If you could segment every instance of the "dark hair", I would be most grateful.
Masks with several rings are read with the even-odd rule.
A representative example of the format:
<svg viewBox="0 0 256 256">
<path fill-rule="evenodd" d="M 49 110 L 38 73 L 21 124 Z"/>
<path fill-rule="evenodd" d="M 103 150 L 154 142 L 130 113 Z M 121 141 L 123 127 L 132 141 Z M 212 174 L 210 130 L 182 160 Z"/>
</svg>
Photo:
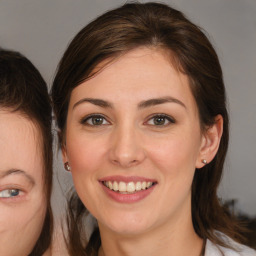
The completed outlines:
<svg viewBox="0 0 256 256">
<path fill-rule="evenodd" d="M 46 84 L 39 72 L 29 60 L 19 53 L 17 52 L 0 49 L 0 107 L 11 111 L 12 112 L 19 112 L 34 123 L 40 132 L 42 149 L 42 157 L 44 165 L 44 178 L 45 194 L 47 205 L 46 214 L 43 227 L 39 238 L 37 242 L 29 256 L 37 256 L 42 255 L 51 244 L 53 225 L 53 219 L 50 201 L 52 186 L 52 163 L 53 159 L 52 148 L 52 139 L 51 126 L 52 120 L 50 100 L 49 97 Z"/>
<path fill-rule="evenodd" d="M 195 231 L 202 239 L 208 239 L 217 244 L 229 246 L 216 235 L 214 230 L 218 230 L 237 240 L 241 238 L 239 225 L 235 222 L 221 204 L 217 196 L 217 188 L 220 182 L 229 139 L 229 123 L 226 105 L 226 98 L 221 67 L 216 52 L 206 36 L 199 27 L 192 23 L 179 11 L 164 4 L 154 3 L 128 3 L 116 9 L 109 11 L 90 23 L 77 34 L 70 44 L 59 64 L 58 70 L 52 88 L 52 96 L 57 123 L 60 130 L 60 144 L 62 144 L 65 133 L 65 127 L 70 96 L 73 89 L 87 79 L 93 76 L 97 65 L 105 60 L 112 60 L 135 48 L 143 46 L 163 49 L 172 53 L 173 65 L 188 76 L 192 93 L 197 103 L 202 130 L 214 124 L 217 115 L 221 115 L 224 121 L 223 133 L 218 151 L 213 161 L 199 170 L 196 170 L 192 186 L 192 218 Z M 78 197 L 74 195 L 69 202 L 70 214 L 68 219 L 69 237 L 69 250 L 71 255 L 87 255 L 85 250 L 93 255 L 92 250 L 96 251 L 100 244 L 99 239 L 91 239 L 98 236 L 93 234 L 86 250 L 80 235 L 84 213 L 88 212 Z M 94 241 L 96 246 L 91 246 Z"/>
</svg>

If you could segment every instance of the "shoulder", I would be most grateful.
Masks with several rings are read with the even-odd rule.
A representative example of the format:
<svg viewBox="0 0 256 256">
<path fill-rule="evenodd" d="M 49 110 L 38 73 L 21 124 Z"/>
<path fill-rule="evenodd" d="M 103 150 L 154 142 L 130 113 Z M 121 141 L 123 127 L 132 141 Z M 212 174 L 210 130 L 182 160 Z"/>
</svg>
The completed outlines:
<svg viewBox="0 0 256 256">
<path fill-rule="evenodd" d="M 213 243 L 209 240 L 208 239 L 206 243 L 205 256 L 256 256 L 256 251 L 244 245 L 242 245 L 236 242 L 222 233 L 218 232 L 219 234 L 225 242 L 226 244 L 230 245 L 233 249 L 227 248 L 217 245 Z"/>
</svg>

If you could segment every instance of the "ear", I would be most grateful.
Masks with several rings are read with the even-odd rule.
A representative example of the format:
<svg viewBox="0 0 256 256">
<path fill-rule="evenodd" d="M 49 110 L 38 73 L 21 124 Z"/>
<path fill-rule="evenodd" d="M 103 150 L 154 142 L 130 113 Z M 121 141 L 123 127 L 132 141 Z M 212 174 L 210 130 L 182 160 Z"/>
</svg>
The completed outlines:
<svg viewBox="0 0 256 256">
<path fill-rule="evenodd" d="M 61 147 L 62 154 L 62 158 L 64 165 L 67 161 L 68 162 L 67 150 L 66 149 L 66 144 L 63 144 Z"/>
<path fill-rule="evenodd" d="M 62 159 L 64 164 L 69 161 L 68 160 L 66 145 L 66 141 L 65 137 L 61 131 L 59 131 L 58 134 L 60 143 L 61 143 Z"/>
<path fill-rule="evenodd" d="M 58 137 L 59 141 L 62 154 L 63 165 L 64 164 L 67 162 L 68 162 L 67 152 L 66 147 L 65 134 L 60 130 L 58 130 Z"/>
<path fill-rule="evenodd" d="M 220 114 L 215 117 L 215 122 L 212 126 L 208 127 L 202 136 L 200 151 L 196 162 L 196 168 L 202 168 L 205 164 L 201 161 L 205 159 L 208 163 L 212 161 L 216 154 L 218 150 L 222 135 L 223 131 L 223 118 Z"/>
</svg>

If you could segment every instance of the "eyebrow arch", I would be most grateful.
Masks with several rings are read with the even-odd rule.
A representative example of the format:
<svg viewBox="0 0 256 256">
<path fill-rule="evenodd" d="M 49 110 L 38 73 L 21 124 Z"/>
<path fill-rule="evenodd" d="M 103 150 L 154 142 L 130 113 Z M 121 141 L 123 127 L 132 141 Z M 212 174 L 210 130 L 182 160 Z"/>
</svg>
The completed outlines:
<svg viewBox="0 0 256 256">
<path fill-rule="evenodd" d="M 74 104 L 73 109 L 79 105 L 83 103 L 88 102 L 97 106 L 104 108 L 113 108 L 112 104 L 104 100 L 100 99 L 86 98 L 84 98 L 80 100 Z"/>
<path fill-rule="evenodd" d="M 4 171 L 4 172 L 0 174 L 0 179 L 1 179 L 7 176 L 12 175 L 21 175 L 25 177 L 33 187 L 35 185 L 35 181 L 33 177 L 25 172 L 25 171 L 17 169 L 9 169 L 11 170 Z"/>
<path fill-rule="evenodd" d="M 171 97 L 167 96 L 169 97 L 165 97 L 159 98 L 151 99 L 144 101 L 143 100 L 140 104 L 139 102 L 138 108 L 145 108 L 166 103 L 176 103 L 180 105 L 186 109 L 187 109 L 185 104 L 181 101 L 175 98 Z"/>
</svg>

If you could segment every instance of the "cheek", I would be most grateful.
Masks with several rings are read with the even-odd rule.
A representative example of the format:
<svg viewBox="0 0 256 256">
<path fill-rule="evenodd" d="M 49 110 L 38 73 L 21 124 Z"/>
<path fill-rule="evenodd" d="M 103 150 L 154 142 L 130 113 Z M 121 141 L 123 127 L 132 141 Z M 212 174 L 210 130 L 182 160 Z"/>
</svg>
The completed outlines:
<svg viewBox="0 0 256 256">
<path fill-rule="evenodd" d="M 24 232 L 24 228 L 31 228 L 38 229 L 43 221 L 45 215 L 46 207 L 46 203 L 42 197 L 37 197 L 32 200 L 28 202 L 25 202 L 13 204 L 9 203 L 9 205 L 0 205 L 0 232 L 4 230 L 13 230 Z"/>
<path fill-rule="evenodd" d="M 102 144 L 98 145 L 96 140 L 94 141 L 88 140 L 90 139 L 86 139 L 80 138 L 82 139 L 73 139 L 69 141 L 67 141 L 67 154 L 69 163 L 71 167 L 72 173 L 81 172 L 90 172 L 90 170 L 95 168 L 99 162 L 101 158 L 102 154 Z"/>
<path fill-rule="evenodd" d="M 28 202 L 21 205 L 12 205 L 14 206 L 1 205 L 0 214 L 0 253 L 2 249 L 3 251 L 11 250 L 30 251 L 33 247 L 37 240 L 41 232 L 45 215 L 45 207 L 41 207 L 46 204 L 43 202 Z M 13 248 L 13 244 L 17 244 L 17 248 Z M 13 255 L 18 255 L 17 253 Z"/>
<path fill-rule="evenodd" d="M 94 190 L 95 181 L 99 178 L 98 176 L 101 171 L 105 169 L 104 167 L 106 163 L 106 144 L 104 138 L 98 138 L 87 136 L 79 136 L 70 137 L 72 139 L 68 140 L 68 136 L 66 143 L 68 160 L 71 168 L 72 176 L 73 180 L 76 190 L 81 198 L 82 194 L 87 194 Z"/>
<path fill-rule="evenodd" d="M 170 135 L 169 137 L 164 140 L 157 143 L 152 144 L 148 153 L 151 160 L 153 164 L 155 169 L 159 171 L 159 177 L 160 181 L 163 186 L 164 192 L 170 198 L 174 205 L 179 205 L 190 193 L 192 183 L 195 171 L 195 167 L 197 158 L 197 153 L 199 149 L 200 145 L 200 137 L 196 138 L 190 133 L 186 133 L 184 130 L 183 132 Z"/>
<path fill-rule="evenodd" d="M 71 169 L 73 182 L 78 195 L 81 200 L 86 207 L 93 215 L 98 213 L 95 209 L 100 209 L 102 205 L 99 205 L 100 200 L 98 200 L 101 196 L 100 192 L 96 189 L 99 176 L 100 173 L 104 172 L 106 164 L 106 148 L 104 143 L 104 139 L 98 139 L 94 138 L 92 139 L 88 136 L 84 139 L 81 135 L 78 139 L 73 137 L 72 140 L 66 140 L 67 155 L 68 159 Z"/>
<path fill-rule="evenodd" d="M 199 148 L 199 144 L 196 140 L 192 140 L 192 139 L 186 136 L 174 136 L 166 139 L 157 143 L 154 143 L 149 147 L 150 149 L 148 153 L 155 164 L 162 167 L 161 169 L 165 170 L 168 172 L 180 172 L 181 169 L 185 168 L 191 170 L 191 167 L 194 171 L 197 157 L 197 148 Z"/>
<path fill-rule="evenodd" d="M 157 216 L 158 212 L 157 208 L 161 209 L 162 215 L 167 217 L 174 214 L 179 214 L 181 208 L 187 207 L 186 212 L 189 210 L 190 204 L 191 187 L 194 175 L 196 159 L 195 147 L 198 147 L 198 144 L 191 140 L 188 144 L 188 137 L 178 137 L 174 138 L 165 139 L 167 140 L 158 143 L 160 145 L 151 146 L 148 152 L 156 174 L 158 170 L 158 175 L 161 191 L 161 193 L 167 195 L 164 197 L 160 197 L 157 202 L 158 206 L 153 211 Z"/>
</svg>

